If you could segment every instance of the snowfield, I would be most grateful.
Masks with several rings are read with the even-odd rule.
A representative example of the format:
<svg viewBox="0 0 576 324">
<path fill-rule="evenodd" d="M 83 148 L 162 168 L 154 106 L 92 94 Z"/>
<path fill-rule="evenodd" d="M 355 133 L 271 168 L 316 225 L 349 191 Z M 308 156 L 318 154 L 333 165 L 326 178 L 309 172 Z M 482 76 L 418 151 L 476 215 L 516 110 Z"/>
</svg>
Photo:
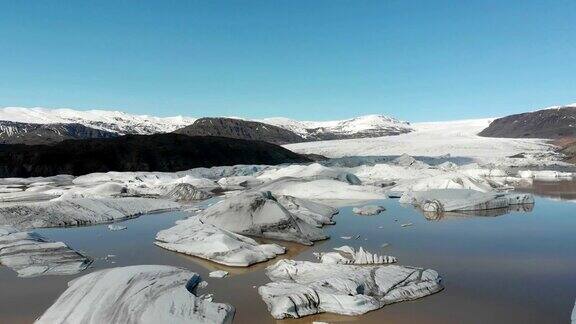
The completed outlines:
<svg viewBox="0 0 576 324">
<path fill-rule="evenodd" d="M 558 160 L 554 152 L 554 147 L 543 139 L 525 139 L 491 138 L 476 136 L 479 132 L 489 125 L 493 119 L 476 119 L 457 121 L 416 123 L 412 125 L 415 131 L 410 133 L 384 137 L 311 142 L 283 145 L 296 153 L 311 154 L 319 154 L 331 158 L 350 156 L 386 156 L 408 154 L 408 155 L 433 157 L 449 155 L 455 158 L 459 157 L 482 163 L 492 163 L 500 165 L 515 165 L 521 163 L 525 165 L 553 164 Z M 519 153 L 526 153 L 531 156 L 524 159 L 514 159 L 508 158 Z"/>
</svg>

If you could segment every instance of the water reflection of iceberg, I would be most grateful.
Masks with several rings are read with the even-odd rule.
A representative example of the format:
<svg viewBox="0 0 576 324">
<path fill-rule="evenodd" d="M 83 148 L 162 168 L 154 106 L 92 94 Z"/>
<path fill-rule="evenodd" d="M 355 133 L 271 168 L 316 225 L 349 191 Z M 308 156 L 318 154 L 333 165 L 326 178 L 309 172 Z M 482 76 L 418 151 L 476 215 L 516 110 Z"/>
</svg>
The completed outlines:
<svg viewBox="0 0 576 324">
<path fill-rule="evenodd" d="M 518 205 L 511 205 L 507 207 L 503 208 L 482 210 L 466 211 L 440 212 L 431 212 L 421 211 L 426 219 L 432 221 L 439 221 L 444 219 L 453 218 L 460 218 L 483 217 L 496 217 L 508 214 L 514 212 L 527 213 L 532 212 L 535 204 L 522 204 Z"/>
</svg>

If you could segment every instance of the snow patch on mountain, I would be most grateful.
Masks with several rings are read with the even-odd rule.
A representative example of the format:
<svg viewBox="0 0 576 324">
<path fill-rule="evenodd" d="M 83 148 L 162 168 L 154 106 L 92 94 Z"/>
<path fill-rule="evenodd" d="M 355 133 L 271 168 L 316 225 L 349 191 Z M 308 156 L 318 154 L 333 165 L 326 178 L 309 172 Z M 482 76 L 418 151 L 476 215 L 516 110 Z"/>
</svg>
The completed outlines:
<svg viewBox="0 0 576 324">
<path fill-rule="evenodd" d="M 179 116 L 171 117 L 159 117 L 144 115 L 134 115 L 118 111 L 94 110 L 82 111 L 70 109 L 23 108 L 19 107 L 7 107 L 0 109 L 0 120 L 27 123 L 45 124 L 68 123 L 78 123 L 92 128 L 120 134 L 148 134 L 172 132 L 173 131 L 191 124 L 196 120 L 195 118 Z"/>
<path fill-rule="evenodd" d="M 270 124 L 287 129 L 307 139 L 325 139 L 338 138 L 369 137 L 396 135 L 406 133 L 413 131 L 412 126 L 407 122 L 401 121 L 390 117 L 379 115 L 367 115 L 345 120 L 327 121 L 299 121 L 283 117 L 267 118 L 258 121 L 265 123 Z"/>
</svg>

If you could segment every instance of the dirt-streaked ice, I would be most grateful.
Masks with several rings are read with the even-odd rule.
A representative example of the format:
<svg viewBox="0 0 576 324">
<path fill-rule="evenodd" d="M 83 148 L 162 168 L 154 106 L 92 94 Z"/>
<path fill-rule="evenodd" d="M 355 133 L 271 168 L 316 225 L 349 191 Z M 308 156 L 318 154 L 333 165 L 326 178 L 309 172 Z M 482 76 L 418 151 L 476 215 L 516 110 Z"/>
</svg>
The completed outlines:
<svg viewBox="0 0 576 324">
<path fill-rule="evenodd" d="M 92 263 L 91 259 L 71 249 L 65 244 L 61 242 L 53 242 L 34 232 L 21 232 L 14 228 L 9 226 L 0 226 L 0 264 L 8 267 L 17 272 L 19 277 L 32 277 L 44 275 L 68 275 L 78 273 L 84 270 Z"/>
<path fill-rule="evenodd" d="M 162 323 L 231 323 L 235 312 L 234 308 L 228 304 L 211 302 L 211 298 L 204 298 L 196 295 L 196 289 L 201 280 L 198 274 L 185 269 L 170 266 L 158 265 L 138 265 L 100 270 L 70 281 L 67 289 L 45 313 L 35 323 L 84 323 L 88 324 L 115 323 L 147 323 L 151 324 Z"/>
<path fill-rule="evenodd" d="M 394 263 L 398 260 L 393 256 L 379 255 L 365 250 L 361 247 L 357 250 L 349 246 L 345 246 L 334 248 L 335 252 L 329 252 L 313 253 L 322 263 L 341 264 L 354 264 L 358 265 L 371 264 L 385 264 Z"/>
<path fill-rule="evenodd" d="M 177 226 L 161 231 L 157 234 L 155 244 L 166 249 L 206 259 L 218 263 L 230 266 L 248 266 L 255 263 L 262 262 L 275 257 L 276 255 L 285 253 L 285 249 L 277 244 L 258 244 L 255 240 L 217 227 L 213 225 L 202 223 L 195 215 L 193 217 L 177 222 Z"/>
<path fill-rule="evenodd" d="M 437 292 L 443 289 L 440 283 L 441 279 L 436 271 L 428 269 L 422 269 L 393 265 L 365 266 L 319 263 L 305 261 L 281 260 L 275 264 L 268 267 L 266 274 L 273 281 L 259 288 L 259 293 L 266 304 L 272 316 L 277 319 L 296 318 L 326 312 L 348 315 L 360 315 L 392 303 L 417 299 Z"/>
</svg>

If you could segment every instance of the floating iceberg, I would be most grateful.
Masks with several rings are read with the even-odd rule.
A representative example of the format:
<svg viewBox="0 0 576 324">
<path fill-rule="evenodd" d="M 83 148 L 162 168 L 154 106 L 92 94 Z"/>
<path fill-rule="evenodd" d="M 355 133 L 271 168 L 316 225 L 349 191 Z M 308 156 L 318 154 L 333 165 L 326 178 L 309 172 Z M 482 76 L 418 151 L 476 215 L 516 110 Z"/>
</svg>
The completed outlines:
<svg viewBox="0 0 576 324">
<path fill-rule="evenodd" d="M 298 209 L 292 208 L 292 212 L 285 208 L 277 198 L 269 192 L 244 192 L 226 199 L 206 209 L 199 214 L 200 219 L 203 223 L 215 225 L 217 227 L 236 233 L 296 242 L 302 244 L 311 245 L 313 241 L 323 240 L 329 237 L 320 229 L 308 223 L 311 219 L 308 208 L 305 215 L 298 214 Z"/>
<path fill-rule="evenodd" d="M 110 222 L 138 216 L 142 214 L 177 209 L 180 205 L 174 202 L 165 200 L 145 198 L 126 197 L 124 198 L 74 198 L 66 199 L 60 198 L 47 201 L 33 202 L 5 203 L 0 206 L 0 224 L 11 225 L 22 229 L 43 227 L 76 226 Z"/>
<path fill-rule="evenodd" d="M 0 263 L 16 271 L 20 277 L 32 277 L 44 275 L 66 275 L 79 273 L 87 268 L 93 262 L 89 258 L 71 249 L 64 243 L 51 241 L 34 232 L 20 232 L 13 227 L 5 226 L 0 226 Z"/>
<path fill-rule="evenodd" d="M 358 265 L 371 264 L 388 264 L 397 262 L 397 260 L 394 256 L 378 255 L 365 250 L 361 246 L 357 251 L 349 246 L 343 246 L 338 248 L 333 249 L 337 252 L 317 253 L 313 253 L 322 263 L 339 264 L 354 264 Z"/>
<path fill-rule="evenodd" d="M 212 302 L 210 298 L 204 298 L 196 296 L 196 289 L 201 280 L 198 274 L 185 269 L 170 266 L 154 265 L 141 265 L 100 270 L 70 281 L 68 287 L 53 305 L 38 319 L 36 323 L 143 323 L 231 323 L 234 316 L 235 309 L 230 305 Z"/>
<path fill-rule="evenodd" d="M 310 180 L 294 178 L 280 178 L 280 179 L 269 182 L 256 189 L 263 191 L 269 191 L 276 195 L 284 195 L 313 200 L 367 200 L 384 199 L 385 195 L 382 192 L 378 191 L 376 187 L 360 185 L 351 185 L 342 181 L 326 179 L 320 180 Z"/>
<path fill-rule="evenodd" d="M 427 191 L 409 192 L 405 193 L 400 199 L 400 203 L 408 203 L 416 206 L 427 212 L 473 211 L 478 210 L 486 210 L 506 208 L 512 205 L 533 204 L 534 202 L 533 196 L 529 194 L 509 193 L 483 192 L 467 189 L 436 189 Z"/>
<path fill-rule="evenodd" d="M 360 215 L 376 215 L 386 210 L 385 207 L 381 206 L 371 205 L 365 205 L 367 206 L 358 207 L 354 207 L 352 210 L 353 213 Z"/>
<path fill-rule="evenodd" d="M 209 224 L 202 223 L 196 216 L 180 221 L 174 227 L 161 231 L 157 234 L 155 244 L 163 248 L 173 251 L 206 259 L 218 263 L 230 266 L 248 266 L 255 263 L 266 261 L 273 258 L 277 255 L 285 253 L 285 249 L 277 244 L 259 244 L 251 238 L 236 234 Z"/>
<path fill-rule="evenodd" d="M 551 179 L 551 180 L 558 179 L 569 179 L 574 177 L 574 173 L 570 172 L 564 172 L 549 170 L 544 170 L 534 171 L 528 170 L 518 171 L 518 176 L 522 178 L 531 178 L 544 180 Z"/>
<path fill-rule="evenodd" d="M 260 287 L 258 291 L 275 319 L 296 318 L 326 312 L 348 315 L 359 315 L 382 307 L 386 305 L 398 302 L 417 299 L 437 292 L 443 289 L 440 283 L 441 279 L 436 271 L 393 265 L 363 266 L 317 263 L 303 261 L 281 260 L 268 268 L 266 273 L 272 282 Z"/>
</svg>

